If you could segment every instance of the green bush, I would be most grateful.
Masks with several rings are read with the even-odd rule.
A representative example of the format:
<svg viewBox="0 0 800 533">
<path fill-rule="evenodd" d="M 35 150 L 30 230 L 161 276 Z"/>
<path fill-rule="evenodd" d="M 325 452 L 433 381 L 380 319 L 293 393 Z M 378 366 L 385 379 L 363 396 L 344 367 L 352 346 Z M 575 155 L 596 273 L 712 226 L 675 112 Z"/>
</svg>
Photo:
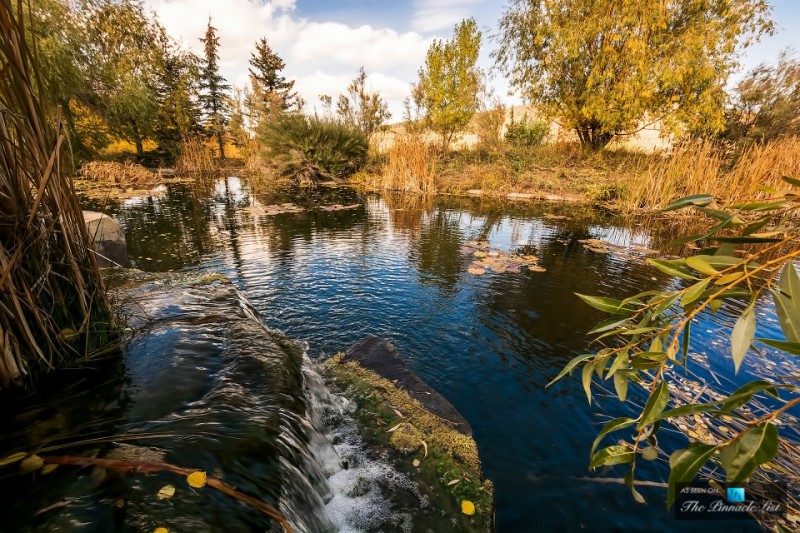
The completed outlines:
<svg viewBox="0 0 800 533">
<path fill-rule="evenodd" d="M 505 135 L 505 141 L 515 146 L 524 147 L 529 147 L 540 146 L 546 141 L 550 128 L 548 123 L 542 120 L 528 120 L 527 115 L 519 121 L 514 121 L 512 116 L 512 121 L 509 125 Z"/>
<path fill-rule="evenodd" d="M 343 180 L 357 171 L 365 164 L 368 148 L 367 140 L 363 133 L 356 128 L 335 120 L 304 116 L 299 114 L 287 114 L 265 125 L 259 135 L 261 143 L 266 152 L 266 158 L 272 162 L 282 176 L 289 177 L 301 183 L 311 183 L 327 180 Z"/>
</svg>

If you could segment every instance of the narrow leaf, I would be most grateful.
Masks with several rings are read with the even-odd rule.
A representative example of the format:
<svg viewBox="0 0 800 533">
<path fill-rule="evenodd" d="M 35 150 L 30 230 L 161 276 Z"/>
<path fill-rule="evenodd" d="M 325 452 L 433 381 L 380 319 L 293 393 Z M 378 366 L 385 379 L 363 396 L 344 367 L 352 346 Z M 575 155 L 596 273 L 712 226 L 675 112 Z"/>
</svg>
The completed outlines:
<svg viewBox="0 0 800 533">
<path fill-rule="evenodd" d="M 596 354 L 583 354 L 572 359 L 561 371 L 557 376 L 546 385 L 546 389 L 548 387 L 562 378 L 568 373 L 576 366 L 580 363 L 588 359 L 594 358 Z"/>
<path fill-rule="evenodd" d="M 642 414 L 642 417 L 636 429 L 640 430 L 658 420 L 660 414 L 664 411 L 669 399 L 669 390 L 666 381 L 662 379 L 648 399 Z"/>
<path fill-rule="evenodd" d="M 635 423 L 635 420 L 627 417 L 620 417 L 612 420 L 606 423 L 600 431 L 594 441 L 591 449 L 590 456 L 593 456 L 597 447 L 605 436 L 615 431 L 631 426 Z"/>
<path fill-rule="evenodd" d="M 704 256 L 691 256 L 686 258 L 686 264 L 693 269 L 705 275 L 710 276 L 714 276 L 719 272 L 712 266 L 711 266 Z"/>
<path fill-rule="evenodd" d="M 589 305 L 599 310 L 612 314 L 630 314 L 636 310 L 627 306 L 623 306 L 621 301 L 606 297 L 584 295 L 576 293 L 576 295 Z"/>
<path fill-rule="evenodd" d="M 614 374 L 614 383 L 615 389 L 620 401 L 624 402 L 626 401 L 628 386 L 628 379 L 624 372 L 618 372 Z"/>
<path fill-rule="evenodd" d="M 782 351 L 794 355 L 800 355 L 800 343 L 781 341 L 773 339 L 757 338 L 755 340 Z"/>
<path fill-rule="evenodd" d="M 711 280 L 710 278 L 707 278 L 693 285 L 683 293 L 681 300 L 681 305 L 685 308 L 690 306 L 698 300 L 702 295 Z"/>
<path fill-rule="evenodd" d="M 645 260 L 659 270 L 664 273 L 674 277 L 678 277 L 682 279 L 693 280 L 698 278 L 680 264 L 677 265 L 675 261 L 651 259 L 649 258 Z"/>
<path fill-rule="evenodd" d="M 778 447 L 778 431 L 772 424 L 764 423 L 747 431 L 738 441 L 735 453 L 726 467 L 726 482 L 744 482 L 758 466 L 773 459 L 777 453 Z"/>
<path fill-rule="evenodd" d="M 626 463 L 630 463 L 634 457 L 633 449 L 627 446 L 619 445 L 613 445 L 599 451 L 593 456 L 589 466 L 591 469 L 603 466 L 607 466 Z"/>
<path fill-rule="evenodd" d="M 704 194 L 696 194 L 698 195 L 693 195 L 682 198 L 671 203 L 661 210 L 664 212 L 675 210 L 686 207 L 693 206 L 705 206 L 711 203 L 714 198 L 712 195 Z"/>
<path fill-rule="evenodd" d="M 733 329 L 731 337 L 731 351 L 735 369 L 735 373 L 737 373 L 752 342 L 755 334 L 756 318 L 751 305 L 742 314 L 737 321 Z"/>
<path fill-rule="evenodd" d="M 675 491 L 678 483 L 685 483 L 693 481 L 694 477 L 700 469 L 710 458 L 716 449 L 714 445 L 708 445 L 700 443 L 693 443 L 688 448 L 677 450 L 670 456 L 669 462 L 671 471 L 669 477 L 667 501 L 667 508 L 671 507 L 675 499 Z"/>
</svg>

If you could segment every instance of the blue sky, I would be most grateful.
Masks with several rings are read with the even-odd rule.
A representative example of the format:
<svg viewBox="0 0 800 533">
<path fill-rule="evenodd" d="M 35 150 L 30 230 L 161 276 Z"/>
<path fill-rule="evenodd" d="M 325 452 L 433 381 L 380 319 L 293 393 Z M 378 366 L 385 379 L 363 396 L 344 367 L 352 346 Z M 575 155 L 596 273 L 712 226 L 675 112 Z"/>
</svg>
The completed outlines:
<svg viewBox="0 0 800 533">
<path fill-rule="evenodd" d="M 334 1 L 299 0 L 145 0 L 146 5 L 153 9 L 170 34 L 192 50 L 201 51 L 198 37 L 202 36 L 209 14 L 220 33 L 222 73 L 237 86 L 247 82 L 247 63 L 255 41 L 265 36 L 286 63 L 285 75 L 296 80 L 296 86 L 312 111 L 320 94 L 336 95 L 343 92 L 361 65 L 365 67 L 369 84 L 389 101 L 394 121 L 402 119 L 402 101 L 410 92 L 410 85 L 417 79 L 417 71 L 424 62 L 425 52 L 433 39 L 450 37 L 454 24 L 464 18 L 473 16 L 486 37 L 496 31 L 498 21 L 507 3 L 500 1 L 470 0 L 354 0 Z M 773 0 L 777 34 L 765 37 L 745 53 L 742 62 L 745 70 L 761 63 L 774 61 L 781 50 L 800 41 L 800 0 Z M 487 70 L 492 64 L 489 54 L 494 44 L 485 38 L 480 63 Z M 496 93 L 503 97 L 508 91 L 508 83 L 499 77 L 494 82 Z M 519 98 L 509 97 L 509 103 L 519 103 Z"/>
</svg>

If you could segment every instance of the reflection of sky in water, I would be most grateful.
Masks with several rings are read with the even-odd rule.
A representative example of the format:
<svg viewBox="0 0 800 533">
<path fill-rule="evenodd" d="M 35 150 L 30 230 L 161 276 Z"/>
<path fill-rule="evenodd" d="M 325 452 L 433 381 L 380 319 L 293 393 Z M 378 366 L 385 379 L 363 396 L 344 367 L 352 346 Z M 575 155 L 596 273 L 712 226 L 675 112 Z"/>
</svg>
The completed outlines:
<svg viewBox="0 0 800 533">
<path fill-rule="evenodd" d="M 122 207 L 121 218 L 129 231 L 130 256 L 150 270 L 194 268 L 224 272 L 239 287 L 270 324 L 297 340 L 308 341 L 312 356 L 332 355 L 369 333 L 391 337 L 412 368 L 455 404 L 472 424 L 487 473 L 497 486 L 497 517 L 499 530 L 524 530 L 531 525 L 530 509 L 537 508 L 536 525 L 546 531 L 580 528 L 672 531 L 675 524 L 663 508 L 663 494 L 657 488 L 646 488 L 647 507 L 634 505 L 625 487 L 575 481 L 588 475 L 586 459 L 604 410 L 614 417 L 633 414 L 630 404 L 623 405 L 601 393 L 590 408 L 579 383 L 568 380 L 546 390 L 544 386 L 570 358 L 587 349 L 586 331 L 606 316 L 581 303 L 574 292 L 621 297 L 652 289 L 670 290 L 683 286 L 648 266 L 640 257 L 617 253 L 599 254 L 586 249 L 578 241 L 595 237 L 619 246 L 655 244 L 648 229 L 623 227 L 609 215 L 580 206 L 532 204 L 494 204 L 477 199 L 438 198 L 426 202 L 340 190 L 319 193 L 321 203 L 364 204 L 365 208 L 336 212 L 319 212 L 304 197 L 270 194 L 260 202 L 265 205 L 293 202 L 305 208 L 302 213 L 255 217 L 242 208 L 252 204 L 247 188 L 236 178 L 215 184 L 211 200 L 199 199 L 177 187 L 159 199 Z M 690 368 L 702 379 L 731 390 L 767 363 L 751 353 L 740 375 L 733 377 L 726 336 L 719 335 L 722 325 L 731 326 L 731 312 L 724 309 L 718 316 L 705 315 L 694 325 L 692 351 L 708 354 L 713 374 L 697 364 Z M 464 242 L 483 238 L 499 249 L 533 251 L 547 272 L 473 276 L 465 272 L 472 259 L 461 251 Z M 663 481 L 668 470 L 663 460 L 642 467 L 642 476 Z M 765 317 L 762 305 L 758 335 L 777 336 L 775 318 Z M 683 446 L 686 441 L 682 435 L 664 434 L 665 446 Z M 595 473 L 602 477 L 623 475 L 613 469 Z M 632 398 L 641 400 L 641 392 L 631 391 Z"/>
</svg>

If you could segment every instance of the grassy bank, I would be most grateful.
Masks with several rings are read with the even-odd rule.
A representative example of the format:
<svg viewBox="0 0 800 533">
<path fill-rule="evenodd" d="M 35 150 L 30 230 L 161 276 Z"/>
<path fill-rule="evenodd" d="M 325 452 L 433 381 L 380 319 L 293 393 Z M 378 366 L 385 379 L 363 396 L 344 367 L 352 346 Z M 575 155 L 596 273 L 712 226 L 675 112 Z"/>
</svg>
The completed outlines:
<svg viewBox="0 0 800 533">
<path fill-rule="evenodd" d="M 742 148 L 706 141 L 684 142 L 665 152 L 645 153 L 613 148 L 598 152 L 587 151 L 573 143 L 554 143 L 526 148 L 506 146 L 492 152 L 477 148 L 451 152 L 443 156 L 426 146 L 420 137 L 409 136 L 387 153 L 376 155 L 368 166 L 349 181 L 354 185 L 371 189 L 422 193 L 473 194 L 477 191 L 486 196 L 528 195 L 534 198 L 602 203 L 627 211 L 658 209 L 683 196 L 702 193 L 712 194 L 725 203 L 757 197 L 764 186 L 779 188 L 781 176 L 800 176 L 800 138 L 790 137 Z"/>
</svg>

